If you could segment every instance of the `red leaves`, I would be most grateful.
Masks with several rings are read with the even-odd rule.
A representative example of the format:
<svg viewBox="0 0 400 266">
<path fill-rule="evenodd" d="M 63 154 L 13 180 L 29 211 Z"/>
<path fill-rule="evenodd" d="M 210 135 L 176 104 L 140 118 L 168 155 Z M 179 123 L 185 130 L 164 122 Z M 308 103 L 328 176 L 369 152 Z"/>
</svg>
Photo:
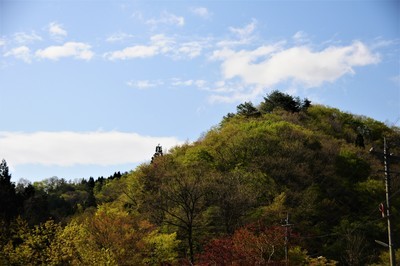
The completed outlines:
<svg viewBox="0 0 400 266">
<path fill-rule="evenodd" d="M 233 240 L 229 237 L 225 238 L 214 239 L 207 244 L 205 248 L 205 252 L 199 256 L 199 265 L 230 265 L 236 258 L 236 250 L 234 249 L 234 245 Z"/>
<path fill-rule="evenodd" d="M 286 229 L 280 226 L 267 227 L 253 226 L 248 226 L 237 230 L 231 237 L 226 237 L 214 239 L 205 246 L 204 251 L 199 257 L 199 261 L 200 265 L 263 265 L 282 260 L 284 250 Z"/>
</svg>

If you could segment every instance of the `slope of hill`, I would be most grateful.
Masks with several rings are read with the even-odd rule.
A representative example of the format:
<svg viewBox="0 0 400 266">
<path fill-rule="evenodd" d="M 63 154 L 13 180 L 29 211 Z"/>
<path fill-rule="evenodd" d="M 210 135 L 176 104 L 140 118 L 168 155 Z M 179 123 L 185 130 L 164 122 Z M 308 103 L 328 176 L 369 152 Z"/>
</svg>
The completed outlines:
<svg viewBox="0 0 400 266">
<path fill-rule="evenodd" d="M 191 262 L 200 265 L 255 265 L 262 264 L 285 265 L 286 256 L 292 265 L 334 265 L 335 261 L 343 265 L 371 265 L 375 263 L 385 264 L 385 250 L 373 240 L 387 240 L 386 219 L 382 217 L 378 207 L 385 199 L 382 159 L 369 153 L 369 148 L 381 149 L 385 136 L 393 153 L 400 154 L 400 131 L 375 120 L 342 112 L 336 109 L 311 103 L 279 92 L 273 92 L 257 107 L 250 103 L 239 104 L 236 114 L 227 114 L 218 126 L 211 129 L 195 142 L 173 148 L 169 153 L 155 157 L 152 163 L 142 165 L 129 173 L 113 178 L 69 185 L 59 184 L 49 190 L 48 183 L 34 184 L 35 193 L 23 199 L 20 214 L 30 225 L 20 218 L 4 221 L 1 258 L 6 264 L 21 265 L 27 261 L 27 254 L 37 254 L 35 264 L 69 264 L 154 265 L 162 263 L 183 264 Z M 40 197 L 53 198 L 53 202 L 43 203 L 49 211 L 34 223 L 26 213 L 38 204 Z M 392 199 L 392 221 L 395 236 L 400 234 L 399 206 L 400 197 L 394 193 Z M 65 203 L 70 209 L 55 217 L 54 210 L 62 209 Z M 395 177 L 392 186 L 394 192 L 399 192 L 399 179 Z M 397 163 L 392 165 L 393 172 L 399 168 Z M 55 208 L 54 198 L 61 203 Z M 56 218 L 55 222 L 46 221 L 51 217 Z M 27 189 L 20 187 L 21 193 Z"/>
</svg>

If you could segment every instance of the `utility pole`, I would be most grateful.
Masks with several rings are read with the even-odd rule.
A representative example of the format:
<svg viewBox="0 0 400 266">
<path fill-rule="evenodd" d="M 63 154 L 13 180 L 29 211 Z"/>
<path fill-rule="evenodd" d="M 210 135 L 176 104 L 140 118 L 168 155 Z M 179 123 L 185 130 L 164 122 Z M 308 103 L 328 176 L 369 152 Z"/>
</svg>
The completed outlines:
<svg viewBox="0 0 400 266">
<path fill-rule="evenodd" d="M 388 240 L 390 259 L 390 265 L 392 266 L 396 266 L 395 252 L 393 242 L 392 230 L 391 221 L 391 202 L 390 204 L 391 198 L 391 182 L 389 166 L 389 159 L 390 155 L 389 150 L 387 146 L 386 138 L 384 138 L 384 162 L 385 180 L 386 202 L 386 214 L 387 220 L 388 236 Z"/>
<path fill-rule="evenodd" d="M 386 204 L 386 208 L 383 212 L 386 216 L 387 222 L 388 240 L 388 244 L 376 240 L 377 243 L 384 246 L 389 248 L 390 262 L 390 266 L 396 266 L 395 252 L 394 248 L 392 231 L 391 218 L 391 196 L 392 198 L 391 192 L 390 159 L 397 159 L 397 157 L 390 154 L 386 139 L 384 136 L 384 141 L 383 160 L 384 164 L 385 184 Z M 382 155 L 382 153 L 376 152 L 372 147 L 369 152 L 372 153 Z"/>
<path fill-rule="evenodd" d="M 289 227 L 290 227 L 294 224 L 290 224 L 289 221 L 289 214 L 287 211 L 286 219 L 284 221 L 285 223 L 281 225 L 286 228 L 285 233 L 285 265 L 287 266 L 289 265 L 288 252 L 289 233 Z"/>
</svg>

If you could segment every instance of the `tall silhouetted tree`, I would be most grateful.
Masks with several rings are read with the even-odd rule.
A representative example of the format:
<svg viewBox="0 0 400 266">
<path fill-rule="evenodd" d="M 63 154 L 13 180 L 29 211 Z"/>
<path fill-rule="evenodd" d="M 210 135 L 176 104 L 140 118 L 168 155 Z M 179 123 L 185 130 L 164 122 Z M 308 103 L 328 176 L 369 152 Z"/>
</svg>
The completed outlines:
<svg viewBox="0 0 400 266">
<path fill-rule="evenodd" d="M 307 110 L 311 105 L 311 101 L 307 98 L 306 97 L 303 101 L 301 108 L 301 110 Z"/>
<path fill-rule="evenodd" d="M 0 164 L 0 218 L 8 224 L 12 218 L 16 216 L 19 208 L 18 201 L 16 196 L 15 185 L 11 181 L 11 174 L 9 173 L 9 169 L 4 158 Z"/>
<path fill-rule="evenodd" d="M 294 97 L 288 94 L 283 93 L 276 90 L 264 97 L 264 102 L 261 102 L 259 109 L 261 113 L 270 113 L 276 108 L 280 108 L 290 112 L 298 112 L 302 110 L 306 110 L 307 108 L 311 106 L 311 101 L 306 98 L 302 102 L 299 97 Z"/>
<path fill-rule="evenodd" d="M 254 116 L 256 117 L 261 115 L 260 111 L 251 103 L 253 102 L 246 102 L 237 106 L 237 114 L 239 115 L 243 115 L 247 117 Z"/>
<path fill-rule="evenodd" d="M 300 111 L 300 105 L 299 101 L 297 101 L 291 96 L 276 90 L 272 92 L 266 97 L 264 97 L 264 102 L 261 103 L 259 109 L 264 113 L 268 113 L 272 112 L 275 108 L 281 108 L 287 111 L 296 112 Z"/>
<path fill-rule="evenodd" d="M 86 185 L 86 188 L 88 193 L 88 197 L 85 203 L 85 207 L 89 207 L 96 206 L 96 200 L 94 194 L 95 181 L 94 181 L 93 177 L 90 177 Z"/>
</svg>

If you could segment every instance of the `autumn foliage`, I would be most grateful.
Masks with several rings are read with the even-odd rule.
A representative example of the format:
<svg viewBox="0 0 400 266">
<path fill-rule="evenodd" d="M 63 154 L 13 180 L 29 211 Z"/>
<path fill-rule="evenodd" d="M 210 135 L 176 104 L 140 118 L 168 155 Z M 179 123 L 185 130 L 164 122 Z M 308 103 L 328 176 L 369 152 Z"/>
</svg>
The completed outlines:
<svg viewBox="0 0 400 266">
<path fill-rule="evenodd" d="M 378 208 L 385 196 L 382 160 L 368 153 L 369 147 L 382 148 L 383 135 L 387 139 L 393 154 L 400 154 L 400 130 L 369 118 L 345 113 L 333 108 L 311 104 L 307 99 L 302 100 L 274 91 L 258 107 L 249 102 L 239 105 L 236 113 L 231 113 L 224 117 L 219 125 L 212 128 L 194 142 L 171 148 L 129 172 L 115 174 L 111 176 L 70 181 L 54 177 L 32 184 L 23 179 L 16 185 L 12 182 L 6 161 L 0 162 L 0 265 L 251 265 L 300 265 L 377 265 L 387 265 L 387 256 L 374 240 L 378 239 L 384 242 L 387 236 L 385 220 Z M 399 216 L 400 197 L 396 193 L 392 199 L 393 227 L 394 235 L 400 235 Z M 400 180 L 393 178 L 392 191 L 400 190 Z M 391 163 L 392 171 L 400 171 L 399 164 Z"/>
<path fill-rule="evenodd" d="M 203 265 L 277 265 L 284 259 L 285 237 L 289 235 L 285 228 L 281 226 L 262 227 L 253 225 L 249 225 L 235 231 L 235 233 L 231 236 L 213 239 L 205 246 L 204 251 L 199 257 L 200 264 Z"/>
</svg>

